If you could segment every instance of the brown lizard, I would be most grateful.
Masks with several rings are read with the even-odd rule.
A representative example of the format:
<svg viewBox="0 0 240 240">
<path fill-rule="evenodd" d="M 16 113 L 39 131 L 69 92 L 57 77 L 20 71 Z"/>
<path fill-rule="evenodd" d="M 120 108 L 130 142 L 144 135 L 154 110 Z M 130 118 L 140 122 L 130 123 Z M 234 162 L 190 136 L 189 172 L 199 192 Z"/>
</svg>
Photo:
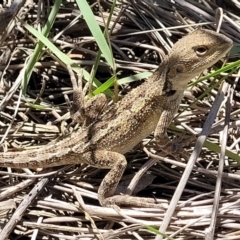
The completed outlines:
<svg viewBox="0 0 240 240">
<path fill-rule="evenodd" d="M 113 106 L 108 106 L 100 117 L 89 116 L 85 116 L 95 103 L 100 102 L 95 108 L 101 108 L 104 101 L 94 101 L 103 95 L 96 97 L 85 103 L 83 97 L 80 82 L 80 89 L 77 85 L 70 68 L 69 69 L 74 91 L 73 112 L 72 117 L 81 121 L 87 118 L 91 120 L 91 122 L 64 139 L 56 143 L 47 145 L 39 149 L 13 152 L 0 153 L 0 165 L 15 168 L 34 168 L 41 167 L 45 168 L 50 167 L 69 164 L 85 163 L 93 166 L 97 168 L 110 169 L 108 173 L 104 178 L 99 188 L 98 193 L 99 200 L 102 206 L 121 205 L 150 206 L 148 204 L 154 204 L 156 200 L 149 198 L 141 198 L 141 202 L 137 197 L 114 195 L 115 190 L 126 167 L 127 162 L 123 154 L 130 150 L 155 130 L 154 136 L 157 145 L 163 148 L 170 142 L 167 136 L 167 129 L 179 106 L 184 91 L 187 87 L 187 83 L 193 78 L 200 74 L 203 70 L 211 66 L 226 54 L 232 46 L 232 41 L 224 35 L 208 30 L 204 30 L 198 29 L 179 40 L 173 47 L 169 57 L 165 58 L 153 75 L 149 78 L 141 85 L 126 95 L 123 99 Z"/>
</svg>

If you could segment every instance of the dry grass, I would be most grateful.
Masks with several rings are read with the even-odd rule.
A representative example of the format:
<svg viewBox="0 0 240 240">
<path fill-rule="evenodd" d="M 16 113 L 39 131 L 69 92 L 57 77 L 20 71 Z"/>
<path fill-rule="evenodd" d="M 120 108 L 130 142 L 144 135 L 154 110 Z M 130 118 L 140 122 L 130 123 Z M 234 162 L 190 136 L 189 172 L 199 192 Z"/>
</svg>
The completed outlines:
<svg viewBox="0 0 240 240">
<path fill-rule="evenodd" d="M 11 239 L 92 239 L 154 239 L 156 235 L 145 227 L 154 225 L 156 230 L 161 225 L 167 209 L 184 170 L 187 166 L 186 162 L 180 162 L 162 158 L 148 170 L 135 193 L 139 196 L 153 196 L 163 205 L 161 209 L 120 208 L 122 211 L 100 207 L 97 198 L 97 188 L 107 172 L 84 165 L 68 166 L 62 168 L 30 170 L 1 169 L 1 180 L 0 207 L 2 232 L 0 238 L 7 235 Z M 237 75 L 232 74 L 222 86 L 223 97 L 218 91 L 221 80 L 226 77 L 226 73 L 212 79 L 202 82 L 187 92 L 177 117 L 169 132 L 173 136 L 180 133 L 196 134 L 209 124 L 207 116 L 219 107 L 214 99 L 223 100 L 213 125 L 208 132 L 209 137 L 199 156 L 176 208 L 166 234 L 174 239 L 205 239 L 206 231 L 216 224 L 214 238 L 210 237 L 206 239 L 240 239 L 239 177 L 239 97 L 234 88 L 238 89 Z M 8 27 L 9 33 L 2 36 L 0 73 L 1 77 L 0 87 L 1 108 L 0 128 L 3 150 L 23 149 L 44 145 L 72 130 L 74 126 L 69 127 L 70 120 L 65 95 L 71 99 L 72 88 L 68 73 L 45 48 L 41 57 L 37 63 L 28 86 L 26 97 L 20 97 L 20 81 L 16 84 L 20 76 L 20 72 L 35 46 L 35 39 L 22 27 L 22 23 L 16 20 L 16 24 Z M 119 79 L 137 73 L 155 69 L 161 61 L 159 55 L 168 52 L 175 41 L 197 27 L 197 23 L 206 24 L 203 28 L 214 29 L 215 13 L 216 6 L 209 1 L 187 3 L 179 0 L 177 5 L 167 1 L 160 1 L 160 8 L 144 1 L 136 0 L 134 4 L 130 1 L 121 1 L 114 10 L 114 14 L 110 25 L 110 35 Z M 70 29 L 64 30 L 75 18 L 76 4 L 72 1 L 64 1 L 49 37 L 51 40 L 59 32 L 64 31 L 53 43 L 71 58 L 90 72 L 96 55 L 97 48 L 85 22 L 82 18 L 75 22 Z M 221 27 L 221 32 L 231 38 L 235 43 L 239 43 L 239 6 L 232 6 L 230 1 L 226 1 L 224 22 Z M 126 186 L 145 162 L 154 160 L 142 151 L 142 145 L 127 154 L 129 165 L 123 177 Z M 41 8 L 35 4 L 26 6 L 19 11 L 18 18 L 36 27 L 43 23 L 49 10 L 48 5 Z M 103 82 L 111 76 L 111 70 L 101 62 L 96 77 Z M 112 1 L 100 1 L 102 14 L 107 19 Z M 222 188 L 216 188 L 216 176 L 220 161 L 224 162 L 224 174 L 218 177 Z M 123 95 L 140 82 L 120 85 L 120 94 Z M 93 10 L 99 25 L 104 25 L 98 5 L 94 5 Z M 217 217 L 212 220 L 213 208 L 220 201 Z M 150 29 L 160 29 L 164 26 L 165 30 L 157 32 L 144 32 Z M 195 100 L 213 86 L 212 90 L 203 98 Z M 223 152 L 228 149 L 226 156 L 219 154 L 219 145 Z M 191 154 L 196 141 L 187 149 Z M 217 190 L 220 196 L 214 199 L 214 194 Z M 214 68 L 222 67 L 219 62 Z M 227 136 L 226 145 L 223 136 Z"/>
</svg>

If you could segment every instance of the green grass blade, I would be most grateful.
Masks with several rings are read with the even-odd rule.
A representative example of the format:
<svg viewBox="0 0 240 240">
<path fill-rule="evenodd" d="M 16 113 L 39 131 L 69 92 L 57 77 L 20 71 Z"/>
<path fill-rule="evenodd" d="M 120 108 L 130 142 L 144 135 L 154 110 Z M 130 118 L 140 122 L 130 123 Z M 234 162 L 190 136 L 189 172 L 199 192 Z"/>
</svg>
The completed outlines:
<svg viewBox="0 0 240 240">
<path fill-rule="evenodd" d="M 204 146 L 205 147 L 206 147 L 210 150 L 217 153 L 220 153 L 221 149 L 221 147 L 219 145 L 212 143 L 208 141 L 205 141 Z M 238 163 L 240 162 L 240 155 L 235 153 L 228 150 L 226 150 L 226 156 L 234 160 Z"/>
<path fill-rule="evenodd" d="M 41 56 L 43 46 L 44 46 L 42 42 L 38 42 L 30 59 L 26 68 L 24 76 L 23 87 L 22 89 L 23 95 L 26 95 L 27 87 L 30 77 L 31 77 L 34 66 L 40 57 L 40 54 Z M 58 13 L 60 6 L 62 2 L 61 0 L 57 1 L 55 1 L 54 5 L 49 15 L 47 22 L 42 31 L 42 34 L 47 37 L 55 21 L 57 13 Z"/>
<path fill-rule="evenodd" d="M 82 15 L 84 16 L 85 21 L 86 21 L 89 28 L 103 55 L 106 60 L 113 70 L 114 66 L 112 55 L 110 49 L 102 31 L 101 30 L 89 5 L 86 0 L 76 0 L 77 3 Z"/>
<path fill-rule="evenodd" d="M 59 59 L 59 62 L 61 62 L 65 64 L 65 65 L 70 64 L 72 68 L 76 73 L 80 73 L 82 68 L 77 65 L 74 61 L 65 54 L 60 51 L 51 41 L 40 33 L 35 29 L 29 25 L 28 24 L 24 24 L 24 27 L 30 32 L 37 38 L 41 41 L 41 44 L 43 44 L 48 47 L 53 54 Z M 89 73 L 85 70 L 83 68 L 83 74 L 84 78 L 88 81 L 90 77 Z M 98 87 L 102 85 L 102 83 L 95 78 L 94 79 L 93 81 L 95 86 Z M 110 96 L 114 95 L 113 94 L 110 90 L 106 90 L 106 94 Z"/>
<path fill-rule="evenodd" d="M 205 76 L 200 78 L 199 80 L 192 82 L 194 83 L 189 84 L 189 86 L 193 86 L 202 81 L 207 79 L 218 75 L 227 71 L 231 70 L 235 68 L 239 68 L 240 64 L 240 60 L 238 60 L 223 67 Z"/>
</svg>

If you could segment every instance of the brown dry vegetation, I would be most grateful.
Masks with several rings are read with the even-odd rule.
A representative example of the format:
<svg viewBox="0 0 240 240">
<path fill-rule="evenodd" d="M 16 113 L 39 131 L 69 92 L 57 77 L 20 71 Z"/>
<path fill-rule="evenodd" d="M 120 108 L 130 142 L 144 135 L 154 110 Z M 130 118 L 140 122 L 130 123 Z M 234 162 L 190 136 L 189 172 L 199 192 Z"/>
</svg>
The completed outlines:
<svg viewBox="0 0 240 240">
<path fill-rule="evenodd" d="M 145 228 L 152 225 L 157 230 L 162 222 L 176 188 L 184 170 L 187 166 L 186 161 L 179 162 L 168 159 L 162 159 L 147 170 L 135 192 L 139 196 L 154 196 L 162 205 L 162 209 L 121 208 L 120 213 L 110 208 L 101 207 L 97 199 L 97 189 L 107 170 L 100 170 L 84 165 L 80 165 L 33 170 L 25 169 L 21 170 L 1 168 L 0 175 L 1 188 L 0 199 L 0 210 L 1 216 L 0 225 L 3 230 L 0 239 L 75 239 L 154 239 L 157 235 Z M 237 65 L 229 77 L 230 71 L 200 82 L 195 87 L 190 87 L 186 93 L 177 117 L 169 130 L 169 136 L 199 134 L 203 128 L 209 129 L 207 141 L 203 147 L 199 156 L 176 208 L 166 234 L 174 239 L 205 239 L 205 230 L 215 233 L 214 238 L 207 239 L 240 239 L 239 176 L 239 106 Z M 44 145 L 73 130 L 75 126 L 70 124 L 66 95 L 71 100 L 72 88 L 68 73 L 63 63 L 48 48 L 43 48 L 30 79 L 25 96 L 21 95 L 21 70 L 25 70 L 37 40 L 22 24 L 27 23 L 37 29 L 44 26 L 53 3 L 37 5 L 37 1 L 27 1 L 14 20 L 2 29 L 0 67 L 1 80 L 0 85 L 0 125 L 2 151 L 22 149 Z M 211 1 L 158 1 L 160 5 L 154 5 L 146 1 L 128 1 L 122 0 L 117 2 L 110 24 L 109 31 L 117 73 L 118 80 L 137 73 L 156 69 L 161 61 L 161 56 L 168 53 L 173 43 L 182 36 L 200 26 L 209 29 L 215 29 L 215 14 L 218 6 Z M 90 72 L 94 64 L 98 49 L 86 23 L 82 17 L 75 19 L 79 14 L 75 0 L 64 0 L 48 37 L 61 51 Z M 225 11 L 220 31 L 232 39 L 235 45 L 227 61 L 232 63 L 238 59 L 240 7 L 235 1 L 217 1 Z M 122 187 L 127 185 L 139 169 L 147 162 L 153 160 L 139 147 L 127 154 L 129 165 L 123 177 Z M 89 1 L 97 21 L 102 29 L 109 15 L 112 1 L 99 0 L 101 6 L 95 1 Z M 110 78 L 113 72 L 103 60 L 99 66 L 96 76 L 102 83 Z M 119 94 L 124 95 L 132 88 L 138 85 L 139 81 L 119 85 Z M 222 187 L 216 188 L 216 176 L 220 163 L 224 161 L 223 175 L 217 176 Z M 219 108 L 218 113 L 212 126 L 207 116 Z M 220 201 L 216 219 L 214 218 L 213 207 Z M 204 74 L 222 66 L 224 62 L 218 62 L 212 69 L 208 69 Z M 186 149 L 192 154 L 196 140 Z M 166 30 L 144 32 L 147 30 L 163 28 Z M 214 192 L 220 193 L 214 200 Z"/>
</svg>

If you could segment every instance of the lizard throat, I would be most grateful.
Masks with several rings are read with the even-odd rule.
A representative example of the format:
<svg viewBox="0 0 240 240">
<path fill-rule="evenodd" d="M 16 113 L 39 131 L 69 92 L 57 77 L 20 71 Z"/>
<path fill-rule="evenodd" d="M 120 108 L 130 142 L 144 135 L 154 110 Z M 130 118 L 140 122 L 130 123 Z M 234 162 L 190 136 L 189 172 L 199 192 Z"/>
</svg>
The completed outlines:
<svg viewBox="0 0 240 240">
<path fill-rule="evenodd" d="M 172 84 L 166 76 L 166 78 L 163 88 L 164 93 L 165 91 L 166 96 L 170 97 L 171 96 L 175 95 L 177 90 L 172 89 Z"/>
</svg>

